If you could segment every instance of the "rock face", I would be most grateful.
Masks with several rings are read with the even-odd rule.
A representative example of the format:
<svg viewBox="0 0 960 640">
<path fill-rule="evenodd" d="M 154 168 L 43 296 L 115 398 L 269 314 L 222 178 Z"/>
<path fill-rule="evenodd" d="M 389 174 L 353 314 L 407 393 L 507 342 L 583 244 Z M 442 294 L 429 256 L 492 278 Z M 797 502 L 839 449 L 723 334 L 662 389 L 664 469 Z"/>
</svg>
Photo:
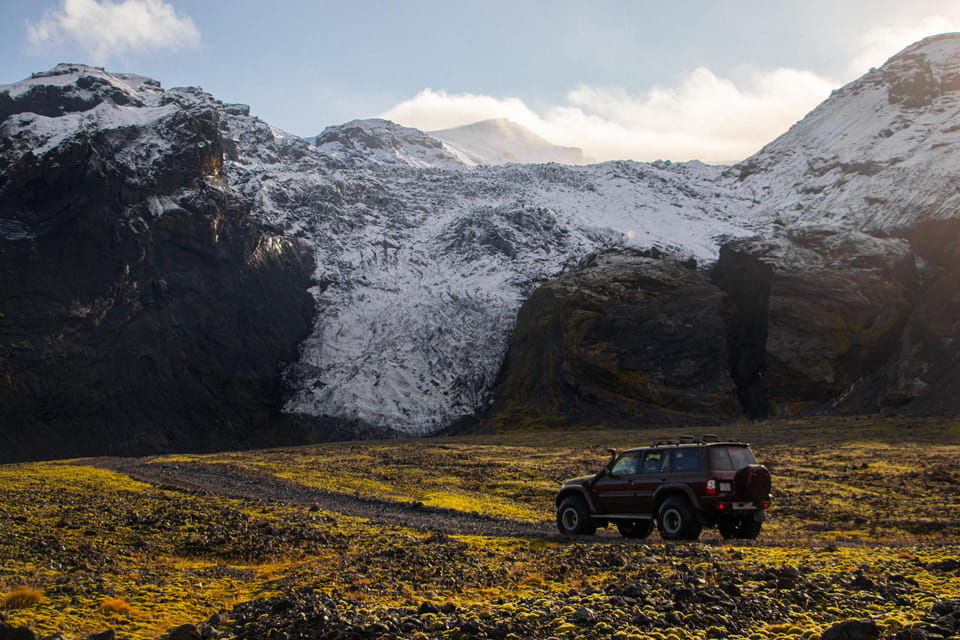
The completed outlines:
<svg viewBox="0 0 960 640">
<path fill-rule="evenodd" d="M 851 409 L 858 403 L 848 394 L 892 357 L 909 315 L 917 278 L 909 245 L 901 239 L 879 239 L 856 233 L 838 234 L 833 230 L 803 229 L 774 240 L 741 240 L 724 246 L 714 270 L 714 279 L 729 295 L 726 320 L 731 343 L 730 364 L 743 408 L 747 416 L 792 415 L 831 403 L 833 409 Z M 861 402 L 863 411 L 876 411 L 880 397 Z"/>
<path fill-rule="evenodd" d="M 0 93 L 0 409 L 0 462 L 29 458 L 212 449 L 270 442 L 283 399 L 280 364 L 296 358 L 298 344 L 310 331 L 313 305 L 307 292 L 313 262 L 290 241 L 265 234 L 249 215 L 248 205 L 232 196 L 223 178 L 223 148 L 218 112 L 193 100 L 189 93 L 169 93 L 139 76 L 115 76 L 94 68 L 64 66 Z"/>
<path fill-rule="evenodd" d="M 815 413 L 899 413 L 960 415 L 960 402 L 955 392 L 960 366 L 960 295 L 957 291 L 960 237 L 960 225 L 949 221 L 919 225 L 910 238 L 876 237 L 859 232 L 810 227 L 794 229 L 775 238 L 742 239 L 724 245 L 711 272 L 694 270 L 675 258 L 635 252 L 616 252 L 592 257 L 576 269 L 536 289 L 521 310 L 489 423 L 499 429 L 578 425 L 629 426 L 714 423 L 740 416 L 757 418 Z"/>
<path fill-rule="evenodd" d="M 622 251 L 591 256 L 580 267 L 538 288 L 520 310 L 491 419 L 495 428 L 580 425 L 639 426 L 646 424 L 710 424 L 739 415 L 734 385 L 727 368 L 727 333 L 723 320 L 724 294 L 693 261 L 683 262 L 661 256 L 658 252 Z"/>
</svg>

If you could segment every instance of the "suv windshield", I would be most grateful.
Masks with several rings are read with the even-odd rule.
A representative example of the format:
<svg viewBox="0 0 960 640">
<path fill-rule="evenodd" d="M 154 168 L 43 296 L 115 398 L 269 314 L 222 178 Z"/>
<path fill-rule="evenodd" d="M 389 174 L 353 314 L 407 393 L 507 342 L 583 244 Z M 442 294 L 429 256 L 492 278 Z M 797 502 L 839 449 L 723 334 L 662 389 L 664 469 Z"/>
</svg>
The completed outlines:
<svg viewBox="0 0 960 640">
<path fill-rule="evenodd" d="M 756 464 L 756 459 L 752 452 L 748 447 L 740 446 L 714 446 L 709 448 L 710 453 L 711 467 L 714 470 L 738 470 L 750 464 Z"/>
</svg>

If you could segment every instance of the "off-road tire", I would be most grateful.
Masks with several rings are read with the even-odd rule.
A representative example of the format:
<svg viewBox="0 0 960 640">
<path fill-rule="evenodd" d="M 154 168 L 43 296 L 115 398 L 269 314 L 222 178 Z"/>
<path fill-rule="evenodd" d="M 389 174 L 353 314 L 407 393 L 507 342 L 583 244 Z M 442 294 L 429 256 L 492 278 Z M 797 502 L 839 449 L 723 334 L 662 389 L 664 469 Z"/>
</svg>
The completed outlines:
<svg viewBox="0 0 960 640">
<path fill-rule="evenodd" d="M 582 498 L 574 496 L 563 500 L 558 508 L 557 515 L 557 526 L 560 533 L 566 535 L 576 534 L 585 535 L 594 534 L 597 528 L 595 523 L 591 520 L 589 509 Z"/>
<path fill-rule="evenodd" d="M 746 539 L 755 539 L 760 533 L 762 526 L 762 522 L 758 522 L 751 518 L 744 518 L 738 522 L 735 534 L 735 538 Z"/>
<path fill-rule="evenodd" d="M 658 509 L 657 525 L 661 537 L 665 540 L 698 540 L 702 528 L 702 524 L 690 504 L 685 498 L 677 497 L 672 497 L 665 500 Z"/>
<path fill-rule="evenodd" d="M 644 520 L 620 521 L 616 525 L 619 532 L 624 538 L 633 539 L 643 539 L 648 537 L 651 533 L 653 529 L 654 523 L 652 519 Z"/>
<path fill-rule="evenodd" d="M 724 518 L 717 522 L 717 529 L 723 539 L 731 539 L 737 537 L 737 528 L 740 523 L 739 520 L 729 519 Z"/>
</svg>

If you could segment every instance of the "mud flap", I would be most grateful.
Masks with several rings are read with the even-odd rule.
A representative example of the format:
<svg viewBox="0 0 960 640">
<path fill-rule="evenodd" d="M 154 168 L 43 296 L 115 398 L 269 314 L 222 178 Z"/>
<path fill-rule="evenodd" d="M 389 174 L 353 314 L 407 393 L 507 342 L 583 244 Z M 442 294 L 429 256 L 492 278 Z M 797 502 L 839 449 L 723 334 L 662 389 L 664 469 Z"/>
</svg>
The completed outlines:
<svg viewBox="0 0 960 640">
<path fill-rule="evenodd" d="M 754 511 L 753 518 L 754 521 L 760 523 L 764 522 L 765 518 L 765 509 L 758 509 Z"/>
</svg>

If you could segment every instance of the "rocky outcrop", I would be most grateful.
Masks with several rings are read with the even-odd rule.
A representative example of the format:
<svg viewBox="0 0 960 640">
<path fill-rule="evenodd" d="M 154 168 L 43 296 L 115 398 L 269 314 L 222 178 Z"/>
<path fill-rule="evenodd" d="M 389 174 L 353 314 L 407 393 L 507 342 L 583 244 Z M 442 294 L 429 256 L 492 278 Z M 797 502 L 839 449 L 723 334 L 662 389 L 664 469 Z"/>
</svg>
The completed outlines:
<svg viewBox="0 0 960 640">
<path fill-rule="evenodd" d="M 739 344 L 731 337 L 731 369 L 747 416 L 793 415 L 809 411 L 851 413 L 891 412 L 958 415 L 960 404 L 954 392 L 956 376 L 960 373 L 960 350 L 956 347 L 960 332 L 960 294 L 957 290 L 960 226 L 954 220 L 918 224 L 908 238 L 880 237 L 828 228 L 802 228 L 786 232 L 775 240 L 739 240 L 724 247 L 714 271 L 715 282 L 728 293 L 732 309 L 726 318 L 731 336 L 746 338 Z"/>
<path fill-rule="evenodd" d="M 881 372 L 886 393 L 884 404 L 902 413 L 923 415 L 930 414 L 960 415 L 960 399 L 956 394 L 957 382 L 960 378 L 960 246 L 960 220 L 939 220 L 922 223 L 912 230 L 908 238 L 915 255 L 917 269 L 916 288 L 913 292 L 910 313 L 897 343 L 894 355 Z"/>
<path fill-rule="evenodd" d="M 313 305 L 308 293 L 313 259 L 288 240 L 268 235 L 250 218 L 247 203 L 232 196 L 223 179 L 223 146 L 217 111 L 191 101 L 188 94 L 164 95 L 132 119 L 119 105 L 135 78 L 111 76 L 99 69 L 58 66 L 59 71 L 80 77 L 62 88 L 71 100 L 48 95 L 50 89 L 0 93 L 5 118 L 0 156 L 0 416 L 0 462 L 25 459 L 212 449 L 274 442 L 283 398 L 281 363 L 296 359 L 298 345 L 311 329 Z M 43 117 L 41 107 L 59 117 Z M 126 161 L 139 153 L 141 162 Z"/>
<path fill-rule="evenodd" d="M 578 268 L 538 288 L 520 309 L 490 420 L 494 428 L 506 429 L 577 425 L 634 426 L 672 424 L 712 423 L 739 415 L 733 382 L 728 373 L 727 331 L 722 320 L 725 296 L 695 264 L 662 257 L 658 252 L 621 251 L 591 256 Z"/>
<path fill-rule="evenodd" d="M 909 314 L 915 279 L 912 254 L 904 240 L 877 238 L 858 233 L 838 233 L 832 229 L 812 228 L 790 231 L 775 240 L 754 239 L 737 241 L 724 247 L 714 272 L 716 283 L 730 295 L 732 310 L 726 319 L 731 334 L 741 338 L 741 343 L 732 342 L 731 366 L 746 414 L 755 417 L 796 414 L 837 399 L 889 360 Z"/>
<path fill-rule="evenodd" d="M 714 423 L 742 415 L 751 418 L 826 413 L 960 414 L 955 382 L 960 372 L 960 295 L 955 284 L 960 280 L 960 225 L 949 220 L 919 225 L 910 238 L 879 237 L 827 227 L 798 228 L 771 239 L 744 239 L 725 244 L 710 274 L 650 253 L 618 252 L 595 256 L 574 270 L 538 289 L 522 307 L 490 420 L 499 429 L 578 424 L 619 425 Z"/>
</svg>

